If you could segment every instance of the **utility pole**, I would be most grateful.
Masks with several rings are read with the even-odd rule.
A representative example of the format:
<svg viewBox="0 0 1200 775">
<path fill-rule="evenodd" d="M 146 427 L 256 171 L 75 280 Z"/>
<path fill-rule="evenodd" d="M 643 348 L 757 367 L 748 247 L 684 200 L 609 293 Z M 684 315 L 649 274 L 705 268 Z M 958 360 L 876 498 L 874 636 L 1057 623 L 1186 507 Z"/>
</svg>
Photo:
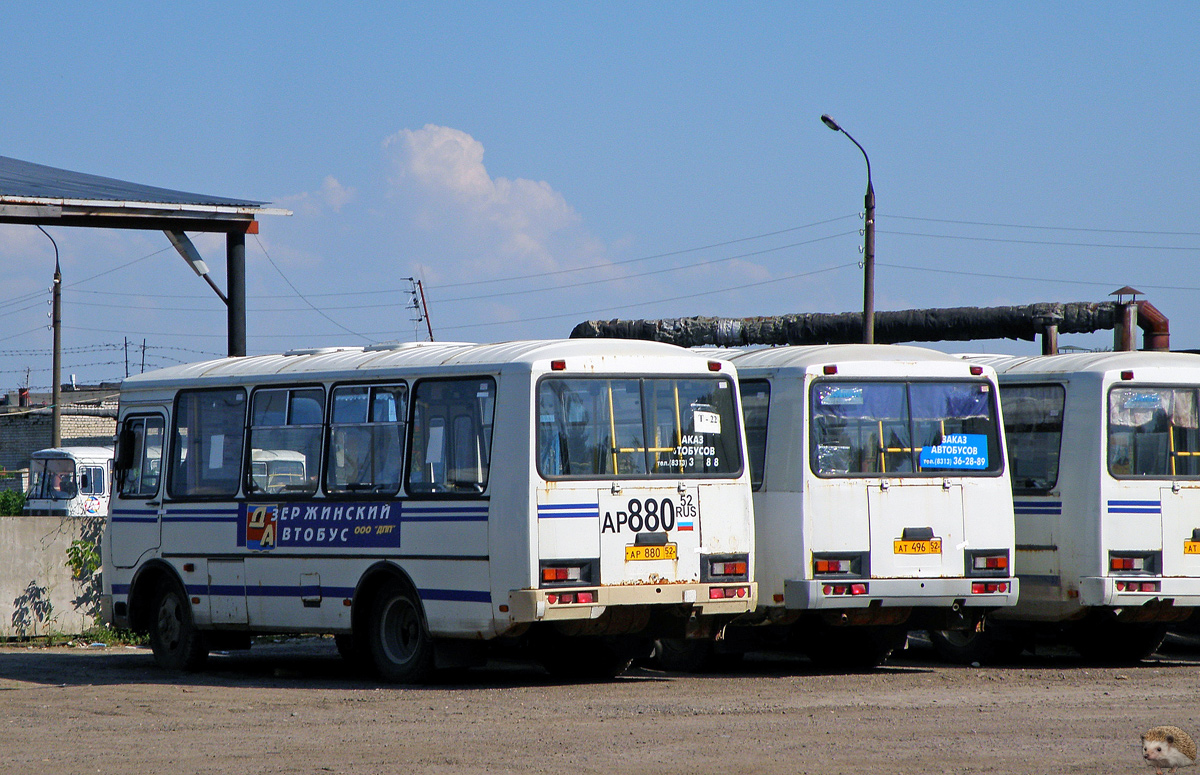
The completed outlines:
<svg viewBox="0 0 1200 775">
<path fill-rule="evenodd" d="M 51 314 L 53 337 L 52 376 L 52 422 L 51 447 L 61 447 L 61 285 L 62 281 L 57 244 L 45 229 L 38 224 L 37 228 L 51 240 L 55 253 L 55 268 L 52 289 L 52 310 Z"/>
<path fill-rule="evenodd" d="M 870 161 L 865 149 L 828 114 L 823 114 L 820 119 L 830 129 L 844 134 L 862 153 L 866 162 L 867 174 L 867 189 L 864 198 L 865 220 L 863 233 L 864 237 L 863 256 L 864 282 L 863 331 L 863 343 L 874 344 L 874 296 L 875 274 L 875 197 L 871 176 Z"/>
</svg>

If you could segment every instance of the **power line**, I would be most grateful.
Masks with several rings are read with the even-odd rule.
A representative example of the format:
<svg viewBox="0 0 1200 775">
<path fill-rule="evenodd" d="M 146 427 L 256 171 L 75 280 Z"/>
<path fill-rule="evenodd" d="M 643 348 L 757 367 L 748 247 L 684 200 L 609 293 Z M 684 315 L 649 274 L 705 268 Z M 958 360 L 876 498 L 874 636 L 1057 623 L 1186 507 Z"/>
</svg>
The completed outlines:
<svg viewBox="0 0 1200 775">
<path fill-rule="evenodd" d="M 1086 243 L 1059 241 L 1046 241 L 1004 238 L 996 238 L 917 233 L 880 230 L 876 233 L 893 235 L 984 242 L 1056 246 L 1142 250 L 1194 251 L 1200 251 L 1200 246 L 1163 246 Z"/>
<path fill-rule="evenodd" d="M 1200 232 L 1165 231 L 1115 229 L 1017 224 L 969 221 L 920 217 L 889 214 L 884 214 L 884 218 L 964 225 L 1039 230 L 1084 232 L 1097 233 L 1131 234 L 1169 236 L 1200 236 Z"/>
</svg>

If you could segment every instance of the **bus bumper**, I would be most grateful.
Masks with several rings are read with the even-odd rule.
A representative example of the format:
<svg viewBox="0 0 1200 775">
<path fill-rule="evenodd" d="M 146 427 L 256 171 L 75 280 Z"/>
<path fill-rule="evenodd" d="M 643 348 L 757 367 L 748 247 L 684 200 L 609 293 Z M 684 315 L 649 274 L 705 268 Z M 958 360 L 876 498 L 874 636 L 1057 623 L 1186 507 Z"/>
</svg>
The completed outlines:
<svg viewBox="0 0 1200 775">
<path fill-rule="evenodd" d="M 1081 577 L 1079 589 L 1081 604 L 1085 606 L 1130 607 L 1140 606 L 1153 601 L 1172 601 L 1176 608 L 1200 607 L 1200 578 L 1192 577 L 1130 578 L 1098 577 Z M 1132 581 L 1147 582 L 1159 585 L 1156 591 L 1140 591 L 1117 590 L 1117 582 L 1127 584 Z"/>
<path fill-rule="evenodd" d="M 724 583 L 647 584 L 590 588 L 525 589 L 510 591 L 509 596 L 509 616 L 514 623 L 598 618 L 609 607 L 657 605 L 691 605 L 699 615 L 739 615 L 754 610 L 757 605 L 758 582 L 728 582 Z M 581 592 L 592 592 L 592 598 L 587 603 L 563 602 L 564 593 L 573 599 Z"/>
<path fill-rule="evenodd" d="M 874 604 L 886 607 L 925 607 L 950 608 L 956 604 L 960 606 L 996 608 L 1016 605 L 1018 598 L 1018 579 L 1002 578 L 884 578 L 832 580 L 785 580 L 784 604 L 786 609 L 807 610 L 831 610 L 853 608 L 866 608 Z M 987 591 L 977 591 L 974 585 L 984 583 Z M 855 590 L 850 587 L 862 587 Z"/>
</svg>

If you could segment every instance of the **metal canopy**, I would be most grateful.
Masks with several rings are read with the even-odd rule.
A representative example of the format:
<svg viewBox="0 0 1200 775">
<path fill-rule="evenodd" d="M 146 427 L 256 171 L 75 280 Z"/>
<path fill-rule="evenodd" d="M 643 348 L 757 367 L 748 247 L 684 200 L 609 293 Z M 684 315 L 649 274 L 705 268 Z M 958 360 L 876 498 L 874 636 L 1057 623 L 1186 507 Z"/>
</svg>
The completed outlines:
<svg viewBox="0 0 1200 775">
<path fill-rule="evenodd" d="M 288 210 L 264 207 L 264 202 L 212 196 L 162 188 L 56 168 L 0 156 L 0 222 L 85 227 L 240 233 L 257 233 L 257 214 L 290 215 Z"/>
<path fill-rule="evenodd" d="M 52 167 L 0 156 L 0 222 L 27 225 L 163 230 L 191 267 L 216 290 L 228 307 L 228 355 L 246 355 L 245 280 L 245 234 L 258 234 L 257 215 L 292 215 L 285 209 L 263 207 L 263 202 L 211 196 L 156 187 Z M 207 268 L 186 236 L 186 231 L 226 233 L 227 293 L 223 295 L 207 275 Z"/>
</svg>

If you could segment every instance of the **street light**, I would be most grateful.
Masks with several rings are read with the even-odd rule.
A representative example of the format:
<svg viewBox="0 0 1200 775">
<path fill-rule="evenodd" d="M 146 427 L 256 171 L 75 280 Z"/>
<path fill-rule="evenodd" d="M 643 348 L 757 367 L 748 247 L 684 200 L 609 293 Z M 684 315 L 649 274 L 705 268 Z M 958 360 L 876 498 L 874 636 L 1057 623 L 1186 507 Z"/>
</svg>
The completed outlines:
<svg viewBox="0 0 1200 775">
<path fill-rule="evenodd" d="M 822 114 L 821 121 L 830 129 L 846 135 L 862 152 L 867 166 L 867 190 L 864 198 L 865 212 L 864 243 L 864 294 L 863 317 L 863 342 L 869 344 L 874 343 L 874 297 L 875 199 L 871 177 L 869 157 L 863 147 L 828 114 Z"/>
</svg>

